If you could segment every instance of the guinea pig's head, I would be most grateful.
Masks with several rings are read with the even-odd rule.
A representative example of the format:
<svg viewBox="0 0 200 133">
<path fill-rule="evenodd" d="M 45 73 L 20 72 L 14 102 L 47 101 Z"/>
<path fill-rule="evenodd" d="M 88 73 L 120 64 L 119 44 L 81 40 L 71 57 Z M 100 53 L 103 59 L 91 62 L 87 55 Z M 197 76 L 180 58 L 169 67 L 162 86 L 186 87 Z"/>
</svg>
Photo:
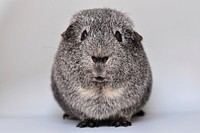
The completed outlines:
<svg viewBox="0 0 200 133">
<path fill-rule="evenodd" d="M 141 43 L 142 37 L 138 33 L 133 30 L 133 25 L 131 21 L 127 16 L 120 12 L 115 10 L 107 9 L 92 9 L 88 10 L 84 10 L 74 15 L 69 26 L 66 31 L 62 33 L 62 42 L 69 54 L 65 57 L 73 68 L 75 66 L 79 69 L 73 72 L 78 78 L 84 87 L 93 84 L 100 85 L 111 84 L 115 84 L 123 82 L 128 80 L 131 74 L 131 70 L 135 67 L 134 64 L 136 61 L 135 57 L 140 53 L 140 49 L 142 48 Z M 73 71 L 73 69 L 69 70 Z"/>
</svg>

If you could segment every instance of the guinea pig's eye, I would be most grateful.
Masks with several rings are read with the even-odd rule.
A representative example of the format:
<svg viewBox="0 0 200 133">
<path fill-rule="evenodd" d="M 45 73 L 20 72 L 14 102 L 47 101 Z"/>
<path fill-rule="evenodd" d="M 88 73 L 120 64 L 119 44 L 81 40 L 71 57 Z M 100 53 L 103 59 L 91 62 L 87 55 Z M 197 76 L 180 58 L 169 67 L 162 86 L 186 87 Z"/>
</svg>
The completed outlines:
<svg viewBox="0 0 200 133">
<path fill-rule="evenodd" d="M 85 38 L 86 38 L 88 34 L 86 30 L 84 30 L 81 35 L 81 41 L 85 40 Z"/>
<path fill-rule="evenodd" d="M 116 31 L 115 34 L 115 36 L 118 42 L 122 42 L 122 36 L 120 32 L 118 31 Z"/>
</svg>

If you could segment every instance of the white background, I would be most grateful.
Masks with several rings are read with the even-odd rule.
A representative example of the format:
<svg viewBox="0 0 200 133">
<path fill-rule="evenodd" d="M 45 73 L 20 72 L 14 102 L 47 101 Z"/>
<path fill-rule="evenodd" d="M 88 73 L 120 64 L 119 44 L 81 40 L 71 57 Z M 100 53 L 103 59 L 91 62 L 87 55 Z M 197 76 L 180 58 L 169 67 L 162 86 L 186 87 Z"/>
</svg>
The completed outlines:
<svg viewBox="0 0 200 133">
<path fill-rule="evenodd" d="M 86 132 L 99 132 L 103 131 L 124 132 L 197 132 L 200 130 L 200 67 L 200 15 L 199 0 L 117 0 L 28 0 L 0 0 L 0 132 L 60 132 L 77 132 L 81 131 Z M 144 37 L 143 44 L 149 58 L 152 68 L 154 82 L 152 94 L 149 103 L 145 106 L 146 116 L 135 121 L 132 127 L 126 128 L 108 128 L 104 127 L 96 129 L 85 129 L 81 130 L 74 127 L 78 121 L 62 120 L 62 111 L 53 98 L 50 86 L 50 76 L 53 59 L 61 38 L 60 34 L 66 29 L 73 14 L 82 9 L 95 8 L 98 7 L 107 7 L 117 9 L 127 14 L 134 21 L 135 29 Z"/>
</svg>

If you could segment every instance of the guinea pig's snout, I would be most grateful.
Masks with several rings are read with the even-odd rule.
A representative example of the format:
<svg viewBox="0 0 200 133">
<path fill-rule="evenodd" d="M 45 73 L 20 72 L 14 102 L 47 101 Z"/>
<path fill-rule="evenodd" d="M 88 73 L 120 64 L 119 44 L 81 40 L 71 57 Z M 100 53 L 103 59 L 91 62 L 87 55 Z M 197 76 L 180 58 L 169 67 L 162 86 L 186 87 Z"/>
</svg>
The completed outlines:
<svg viewBox="0 0 200 133">
<path fill-rule="evenodd" d="M 93 73 L 93 80 L 96 81 L 101 82 L 105 81 L 106 77 L 106 72 L 104 66 L 104 64 L 95 63 L 92 73 Z"/>
<path fill-rule="evenodd" d="M 91 56 L 92 59 L 94 63 L 106 63 L 106 61 L 107 61 L 109 57 L 107 56 L 101 57 Z"/>
<path fill-rule="evenodd" d="M 106 79 L 106 72 L 105 68 L 106 70 L 106 64 L 104 64 L 108 61 L 109 57 L 107 56 L 91 56 L 91 58 L 93 62 L 93 72 L 92 70 L 93 76 L 93 80 L 98 82 L 102 82 L 106 81 L 107 77 Z"/>
</svg>

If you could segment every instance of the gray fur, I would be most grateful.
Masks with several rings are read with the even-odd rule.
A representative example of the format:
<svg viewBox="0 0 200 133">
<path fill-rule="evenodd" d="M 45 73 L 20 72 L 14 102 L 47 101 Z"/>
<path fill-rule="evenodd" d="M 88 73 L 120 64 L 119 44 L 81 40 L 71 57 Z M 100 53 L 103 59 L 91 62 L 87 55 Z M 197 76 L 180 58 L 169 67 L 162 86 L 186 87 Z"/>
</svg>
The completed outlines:
<svg viewBox="0 0 200 133">
<path fill-rule="evenodd" d="M 52 88 L 55 98 L 66 114 L 81 120 L 90 119 L 100 120 L 107 119 L 116 119 L 121 117 L 130 121 L 131 117 L 139 111 L 145 104 L 149 98 L 151 92 L 152 80 L 151 72 L 149 63 L 141 43 L 142 37 L 135 31 L 131 20 L 124 14 L 115 10 L 105 8 L 101 9 L 90 9 L 81 11 L 74 15 L 68 28 L 62 35 L 62 39 L 59 46 L 54 62 L 52 72 Z M 105 56 L 109 57 L 106 63 L 94 63 L 91 58 L 91 56 L 105 57 Z M 96 76 L 105 76 L 107 82 L 94 82 L 92 77 Z M 122 35 L 122 42 L 117 41 L 114 34 L 118 30 Z M 85 40 L 81 41 L 81 33 L 85 30 L 89 33 Z M 101 72 L 97 73 L 99 69 Z"/>
</svg>

